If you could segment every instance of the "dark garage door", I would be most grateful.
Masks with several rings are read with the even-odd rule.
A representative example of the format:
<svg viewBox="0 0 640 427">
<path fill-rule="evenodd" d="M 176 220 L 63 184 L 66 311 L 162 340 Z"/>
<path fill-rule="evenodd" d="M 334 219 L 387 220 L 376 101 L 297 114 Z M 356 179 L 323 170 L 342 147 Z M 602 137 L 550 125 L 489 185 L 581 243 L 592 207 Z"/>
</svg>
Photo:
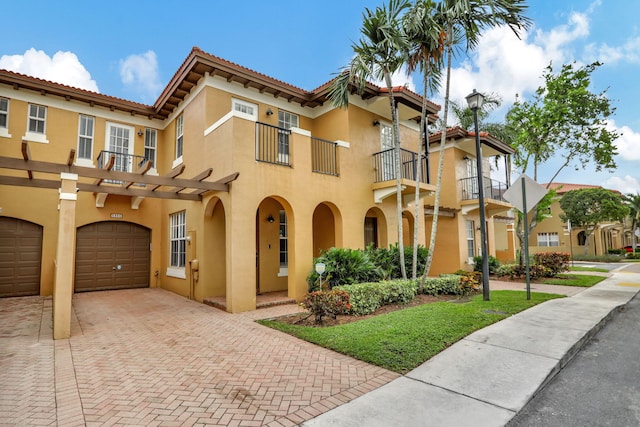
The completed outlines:
<svg viewBox="0 0 640 427">
<path fill-rule="evenodd" d="M 99 222 L 78 228 L 77 233 L 75 277 L 75 292 L 115 289 L 141 288 L 149 286 L 150 264 L 150 229 L 134 224 L 125 222 Z"/>
<path fill-rule="evenodd" d="M 40 281 L 41 261 L 43 228 L 36 224 L 18 219 L 5 217 L 0 217 L 0 297 L 40 295 Z"/>
</svg>

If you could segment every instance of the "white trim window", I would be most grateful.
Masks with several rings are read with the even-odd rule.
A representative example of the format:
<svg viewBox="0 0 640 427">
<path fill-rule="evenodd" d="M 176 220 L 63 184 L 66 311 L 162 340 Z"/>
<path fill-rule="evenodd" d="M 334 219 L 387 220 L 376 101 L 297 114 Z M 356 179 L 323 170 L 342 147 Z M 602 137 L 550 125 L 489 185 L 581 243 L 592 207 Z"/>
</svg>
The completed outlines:
<svg viewBox="0 0 640 427">
<path fill-rule="evenodd" d="M 85 160 L 82 163 L 92 164 L 94 140 L 94 117 L 84 115 L 80 115 L 79 118 L 78 143 L 78 160 L 80 161 Z"/>
<path fill-rule="evenodd" d="M 543 247 L 555 247 L 559 246 L 559 234 L 556 232 L 546 232 L 544 233 L 537 233 L 537 240 L 538 246 Z"/>
<path fill-rule="evenodd" d="M 146 128 L 144 136 L 144 159 L 152 161 L 152 170 L 157 170 L 156 162 L 157 138 L 157 131 L 154 129 Z"/>
<path fill-rule="evenodd" d="M 186 264 L 186 211 L 179 211 L 181 212 L 174 213 L 170 215 L 170 267 L 175 268 L 184 269 Z"/>
<path fill-rule="evenodd" d="M 25 137 L 26 140 L 43 143 L 48 143 L 46 136 L 46 129 L 47 107 L 45 106 L 34 104 L 28 104 L 28 116 L 27 131 Z"/>
<path fill-rule="evenodd" d="M 0 97 L 0 137 L 5 137 L 9 138 L 12 136 L 8 133 L 9 119 L 9 99 L 7 98 Z"/>
<path fill-rule="evenodd" d="M 257 122 L 258 116 L 258 105 L 234 98 L 232 101 L 232 111 L 239 112 L 250 117 Z"/>
<path fill-rule="evenodd" d="M 467 255 L 469 259 L 473 259 L 475 256 L 475 222 L 471 220 L 466 220 L 466 228 L 467 250 Z"/>
<path fill-rule="evenodd" d="M 132 155 L 134 151 L 134 141 L 133 136 L 135 131 L 134 127 L 108 122 L 106 128 L 106 134 L 105 145 L 106 151 L 112 153 L 102 159 L 103 165 L 107 163 L 111 154 L 115 155 L 115 163 L 112 170 L 126 172 L 133 172 L 134 168 Z"/>
<path fill-rule="evenodd" d="M 278 276 L 282 277 L 288 275 L 288 227 L 286 214 L 284 210 L 279 210 L 279 254 L 280 268 Z"/>
<path fill-rule="evenodd" d="M 184 133 L 184 116 L 180 115 L 176 121 L 176 159 L 182 159 L 184 146 L 183 131 Z"/>
</svg>

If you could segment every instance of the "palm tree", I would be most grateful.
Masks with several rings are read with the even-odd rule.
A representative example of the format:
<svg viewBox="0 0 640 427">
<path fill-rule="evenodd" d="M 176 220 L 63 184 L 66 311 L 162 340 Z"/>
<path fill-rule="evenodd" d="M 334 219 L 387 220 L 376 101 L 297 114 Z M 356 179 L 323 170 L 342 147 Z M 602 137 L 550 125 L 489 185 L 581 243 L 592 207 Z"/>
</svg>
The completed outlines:
<svg viewBox="0 0 640 427">
<path fill-rule="evenodd" d="M 445 52 L 447 60 L 445 90 L 444 114 L 441 129 L 441 136 L 433 220 L 427 259 L 423 276 L 423 282 L 428 274 L 432 262 L 436 239 L 442 176 L 444 161 L 444 153 L 449 105 L 451 65 L 455 47 L 462 41 L 466 42 L 466 50 L 471 50 L 476 47 L 481 33 L 484 29 L 500 25 L 508 25 L 518 37 L 520 31 L 526 29 L 532 21 L 523 15 L 526 8 L 525 0 L 444 0 L 438 6 L 436 13 L 436 20 L 441 23 L 446 33 Z"/>
<path fill-rule="evenodd" d="M 332 82 L 329 92 L 329 98 L 336 107 L 348 107 L 349 87 L 354 84 L 359 95 L 363 93 L 368 80 L 372 79 L 384 82 L 387 90 L 393 126 L 394 154 L 397 194 L 397 212 L 398 244 L 402 277 L 406 279 L 406 272 L 404 260 L 402 213 L 401 172 L 399 124 L 391 77 L 396 72 L 406 63 L 407 40 L 400 24 L 402 14 L 410 5 L 409 0 L 389 0 L 388 6 L 384 5 L 373 10 L 366 8 L 363 14 L 363 25 L 361 29 L 362 38 L 352 46 L 355 54 L 347 68 Z"/>
<path fill-rule="evenodd" d="M 427 110 L 427 105 L 429 94 L 437 91 L 441 73 L 445 34 L 442 28 L 435 18 L 436 3 L 432 0 L 417 0 L 411 10 L 405 15 L 404 26 L 411 48 L 408 59 L 407 72 L 413 72 L 420 67 L 423 77 L 423 89 L 419 139 L 420 143 L 416 174 L 416 182 L 414 200 L 414 216 L 417 220 L 422 217 L 419 211 L 419 205 L 422 159 L 426 157 L 426 152 L 428 145 L 427 127 L 428 123 Z M 415 280 L 417 276 L 418 240 L 418 227 L 414 226 L 413 246 L 412 279 Z"/>
</svg>

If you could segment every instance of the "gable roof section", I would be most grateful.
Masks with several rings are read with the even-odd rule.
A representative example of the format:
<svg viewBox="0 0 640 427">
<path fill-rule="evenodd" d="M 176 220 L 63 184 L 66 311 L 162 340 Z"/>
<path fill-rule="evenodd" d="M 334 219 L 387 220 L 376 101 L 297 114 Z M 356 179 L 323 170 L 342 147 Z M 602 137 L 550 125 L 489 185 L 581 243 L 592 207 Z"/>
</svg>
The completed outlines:
<svg viewBox="0 0 640 427">
<path fill-rule="evenodd" d="M 549 189 L 553 189 L 556 190 L 557 194 L 563 194 L 573 190 L 589 189 L 598 188 L 604 188 L 598 185 L 579 184 L 565 183 L 558 183 L 554 182 L 549 185 Z M 540 184 L 546 188 L 548 184 Z"/>
<path fill-rule="evenodd" d="M 491 135 L 487 132 L 479 132 L 480 141 L 484 145 L 492 148 L 498 152 L 504 154 L 511 154 L 516 153 L 514 149 L 506 143 L 499 139 Z M 446 134 L 447 139 L 461 140 L 464 139 L 475 138 L 475 131 L 468 131 L 458 125 L 447 129 Z M 429 136 L 429 145 L 440 143 L 442 132 L 438 132 Z"/>
<path fill-rule="evenodd" d="M 312 91 L 307 91 L 250 69 L 205 52 L 198 47 L 194 47 L 174 75 L 154 104 L 150 106 L 37 78 L 5 70 L 0 70 L 0 84 L 7 84 L 16 89 L 22 88 L 62 97 L 68 100 L 72 99 L 89 104 L 142 116 L 164 120 L 171 114 L 205 75 L 218 76 L 230 82 L 236 82 L 247 88 L 251 87 L 262 93 L 268 93 L 277 98 L 283 98 L 290 102 L 295 102 L 304 107 L 314 108 L 327 102 L 331 80 Z M 422 97 L 404 87 L 394 87 L 393 89 L 397 102 L 419 112 L 422 107 Z M 386 95 L 388 90 L 367 82 L 362 98 L 366 100 L 372 98 Z M 428 114 L 433 117 L 441 107 L 427 100 Z M 354 86 L 351 93 L 355 93 Z"/>
</svg>

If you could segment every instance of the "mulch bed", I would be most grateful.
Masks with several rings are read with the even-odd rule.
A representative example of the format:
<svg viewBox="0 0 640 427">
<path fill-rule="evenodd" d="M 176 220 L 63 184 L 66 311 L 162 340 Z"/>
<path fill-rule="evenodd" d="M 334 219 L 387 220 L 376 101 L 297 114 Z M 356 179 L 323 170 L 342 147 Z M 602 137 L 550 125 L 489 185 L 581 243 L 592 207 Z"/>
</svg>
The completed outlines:
<svg viewBox="0 0 640 427">
<path fill-rule="evenodd" d="M 332 326 L 349 323 L 407 308 L 430 303 L 450 301 L 459 302 L 468 301 L 473 295 L 463 297 L 459 297 L 451 295 L 445 295 L 433 296 L 420 294 L 416 296 L 414 300 L 406 304 L 392 304 L 381 307 L 371 314 L 362 316 L 342 315 L 338 315 L 335 320 L 331 317 L 324 317 L 321 324 L 315 323 L 315 317 L 307 312 L 303 312 L 290 315 L 281 316 L 270 320 L 282 323 L 313 327 L 323 327 Z"/>
</svg>

